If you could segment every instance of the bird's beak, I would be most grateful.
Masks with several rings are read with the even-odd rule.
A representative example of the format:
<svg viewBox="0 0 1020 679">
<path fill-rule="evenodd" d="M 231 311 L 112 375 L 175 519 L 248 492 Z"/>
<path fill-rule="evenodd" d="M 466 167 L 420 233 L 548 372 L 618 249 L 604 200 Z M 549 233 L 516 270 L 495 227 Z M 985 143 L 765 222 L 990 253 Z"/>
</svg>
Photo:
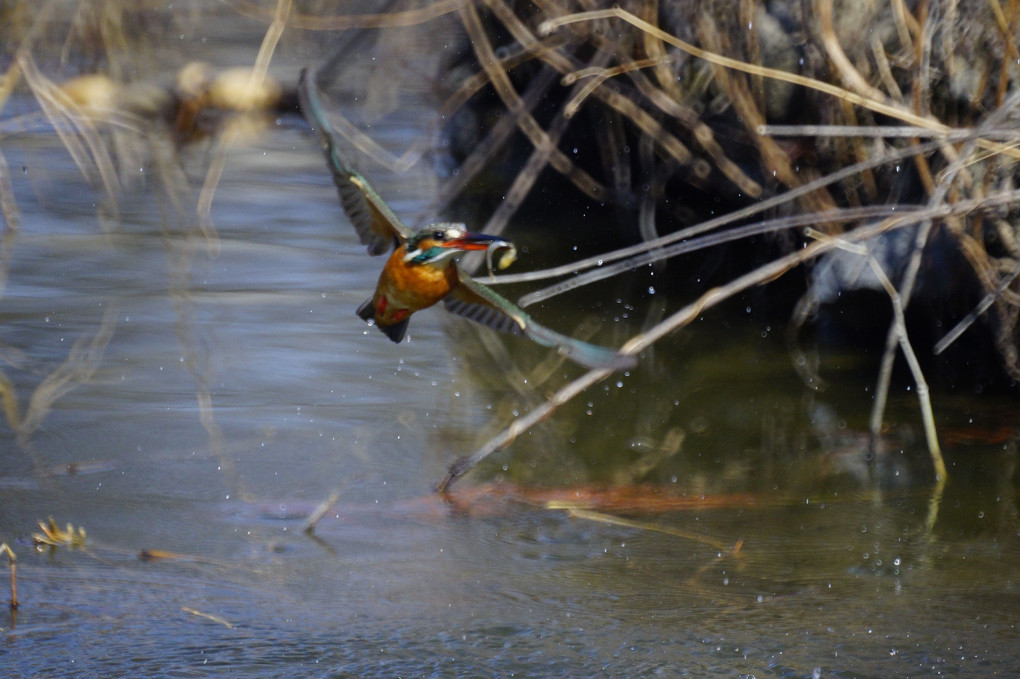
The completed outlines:
<svg viewBox="0 0 1020 679">
<path fill-rule="evenodd" d="M 475 250 L 475 251 L 486 250 L 490 248 L 512 247 L 511 243 L 499 237 L 490 235 L 471 232 L 466 232 L 462 237 L 437 244 L 445 248 L 453 248 L 466 251 Z"/>
</svg>

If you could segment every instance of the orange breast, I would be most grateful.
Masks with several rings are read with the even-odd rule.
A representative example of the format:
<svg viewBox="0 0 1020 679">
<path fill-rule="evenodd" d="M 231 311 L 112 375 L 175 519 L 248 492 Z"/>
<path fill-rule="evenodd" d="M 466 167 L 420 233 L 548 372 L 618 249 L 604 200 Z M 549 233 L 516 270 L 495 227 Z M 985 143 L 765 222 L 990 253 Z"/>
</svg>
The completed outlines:
<svg viewBox="0 0 1020 679">
<path fill-rule="evenodd" d="M 457 283 L 456 268 L 451 261 L 441 268 L 427 265 L 410 264 L 403 261 L 405 250 L 402 245 L 391 254 L 380 276 L 374 299 L 376 310 L 376 323 L 382 325 L 390 325 L 405 319 L 410 313 L 432 306 L 447 296 Z"/>
</svg>

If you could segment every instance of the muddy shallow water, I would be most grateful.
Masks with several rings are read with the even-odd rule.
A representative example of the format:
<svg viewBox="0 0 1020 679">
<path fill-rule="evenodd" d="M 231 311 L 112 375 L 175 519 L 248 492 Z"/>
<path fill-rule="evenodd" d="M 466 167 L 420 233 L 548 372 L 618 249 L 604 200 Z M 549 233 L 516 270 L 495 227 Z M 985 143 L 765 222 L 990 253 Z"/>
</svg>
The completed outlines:
<svg viewBox="0 0 1020 679">
<path fill-rule="evenodd" d="M 830 355 L 824 365 L 830 389 L 816 395 L 795 376 L 780 329 L 711 315 L 645 356 L 638 368 L 594 388 L 454 487 L 454 503 L 443 503 L 431 491 L 447 467 L 579 371 L 522 340 L 476 333 L 436 309 L 415 316 L 409 343 L 394 345 L 353 315 L 370 291 L 382 262 L 368 257 L 341 213 L 318 148 L 299 122 L 287 118 L 230 152 L 211 212 L 217 240 L 203 238 L 189 212 L 176 212 L 150 178 L 118 197 L 119 220 L 100 221 L 104 196 L 84 180 L 51 129 L 7 137 L 2 142 L 22 220 L 0 309 L 2 366 L 24 413 L 39 418 L 34 430 L 20 442 L 7 426 L 0 433 L 0 538 L 17 552 L 20 609 L 0 617 L 0 659 L 4 676 L 361 676 L 990 677 L 1016 673 L 1020 541 L 1015 474 L 1018 408 L 1014 399 L 935 392 L 951 482 L 934 495 L 915 400 L 904 384 L 893 394 L 888 445 L 869 475 L 862 437 L 874 374 L 858 356 Z M 604 296 L 556 299 L 535 313 L 564 332 L 584 319 L 599 342 L 622 342 L 652 305 Z M 371 178 L 400 213 L 413 219 L 431 199 L 428 181 L 375 171 Z M 35 552 L 29 537 L 47 517 L 87 530 L 86 547 Z M 310 537 L 300 531 L 310 511 L 334 492 L 340 498 Z M 377 132 L 396 149 L 416 139 L 414 112 L 405 125 Z M 588 512 L 562 509 L 564 488 Z M 602 309 L 595 322 L 577 310 Z"/>
</svg>

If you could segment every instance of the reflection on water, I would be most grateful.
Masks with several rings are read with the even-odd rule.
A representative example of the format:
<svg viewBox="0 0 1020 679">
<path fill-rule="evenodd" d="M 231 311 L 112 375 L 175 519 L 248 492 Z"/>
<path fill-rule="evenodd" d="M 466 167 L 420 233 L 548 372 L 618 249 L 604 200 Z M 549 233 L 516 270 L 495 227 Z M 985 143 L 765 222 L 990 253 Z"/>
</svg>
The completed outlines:
<svg viewBox="0 0 1020 679">
<path fill-rule="evenodd" d="M 812 393 L 795 377 L 779 330 L 715 316 L 656 346 L 636 369 L 590 389 L 454 488 L 454 504 L 444 504 L 430 491 L 445 469 L 576 374 L 578 369 L 523 339 L 499 338 L 435 311 L 416 315 L 410 343 L 393 345 L 353 315 L 379 272 L 343 219 L 316 145 L 297 122 L 284 120 L 251 145 L 230 151 L 211 212 L 219 242 L 211 251 L 194 218 L 195 194 L 180 213 L 155 178 L 119 197 L 117 223 L 102 215 L 102 194 L 87 184 L 52 133 L 38 132 L 2 140 L 21 217 L 0 310 L 0 356 L 24 425 L 20 442 L 9 427 L 0 440 L 0 538 L 16 549 L 22 607 L 0 619 L 4 676 L 485 676 L 778 676 L 782 677 L 999 676 L 1014 672 L 1017 614 L 1016 404 L 937 395 L 952 480 L 935 503 L 913 394 L 900 393 L 884 450 L 869 467 L 863 440 L 873 374 L 850 357 L 831 358 L 829 391 Z M 534 310 L 540 321 L 617 344 L 628 334 L 615 317 L 637 324 L 656 298 L 597 307 L 603 292 Z M 26 539 L 48 515 L 88 530 L 87 548 L 35 553 Z M 402 213 L 414 216 L 430 198 L 427 185 L 382 173 L 372 179 Z M 308 512 L 335 490 L 341 498 L 310 538 L 300 532 Z M 409 145 L 417 133 L 409 127 L 387 131 L 396 147 Z M 593 514 L 563 510 L 565 487 Z M 159 550 L 187 557 L 139 560 L 140 550 Z"/>
</svg>

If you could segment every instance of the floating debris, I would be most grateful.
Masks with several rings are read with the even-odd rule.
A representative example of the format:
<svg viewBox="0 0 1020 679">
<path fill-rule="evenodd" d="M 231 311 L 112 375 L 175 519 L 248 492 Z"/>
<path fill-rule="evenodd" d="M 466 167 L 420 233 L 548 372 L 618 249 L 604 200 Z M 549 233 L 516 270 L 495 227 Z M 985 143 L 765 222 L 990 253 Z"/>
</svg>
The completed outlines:
<svg viewBox="0 0 1020 679">
<path fill-rule="evenodd" d="M 39 525 L 42 531 L 41 533 L 33 533 L 32 538 L 36 547 L 41 549 L 45 545 L 53 549 L 60 546 L 72 548 L 83 548 L 87 537 L 84 528 L 80 527 L 76 529 L 71 523 L 67 524 L 65 529 L 61 529 L 51 516 L 47 522 L 39 521 Z"/>
</svg>

